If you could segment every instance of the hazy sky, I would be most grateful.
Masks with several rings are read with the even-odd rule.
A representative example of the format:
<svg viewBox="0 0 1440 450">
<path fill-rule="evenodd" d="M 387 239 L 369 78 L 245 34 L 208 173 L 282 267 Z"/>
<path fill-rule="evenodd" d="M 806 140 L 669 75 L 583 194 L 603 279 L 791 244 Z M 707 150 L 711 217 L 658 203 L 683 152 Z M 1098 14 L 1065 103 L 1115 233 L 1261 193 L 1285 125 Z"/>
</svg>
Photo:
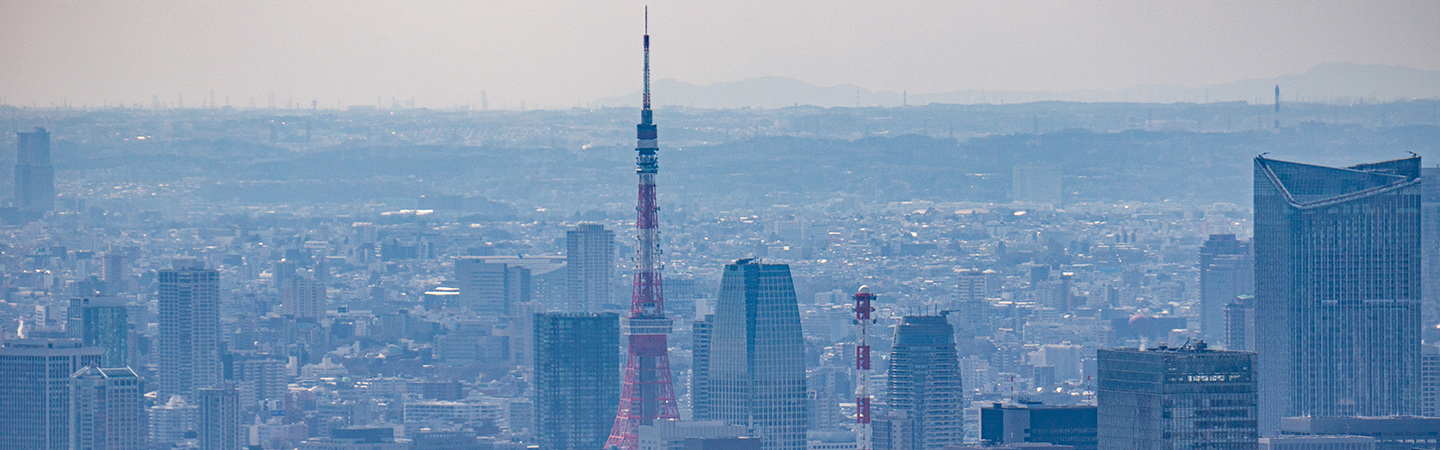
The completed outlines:
<svg viewBox="0 0 1440 450">
<path fill-rule="evenodd" d="M 185 107 L 199 106 L 213 91 L 218 104 L 267 106 L 272 93 L 278 106 L 315 100 L 324 108 L 414 99 L 416 106 L 445 107 L 467 104 L 479 108 L 483 90 L 492 108 L 578 107 L 596 99 L 626 94 L 639 89 L 642 1 L 213 1 L 0 1 L 0 96 L 9 104 L 150 104 L 153 96 L 173 107 L 183 93 Z M 1039 91 L 1120 88 L 1145 84 L 1193 86 L 1297 73 L 1324 62 L 1376 63 L 1440 70 L 1440 2 L 1320 1 L 935 1 L 931 2 L 734 0 L 722 2 L 650 1 L 654 76 L 701 84 L 763 76 L 785 76 L 821 85 L 851 83 L 873 90 L 936 92 L 970 89 Z"/>
</svg>

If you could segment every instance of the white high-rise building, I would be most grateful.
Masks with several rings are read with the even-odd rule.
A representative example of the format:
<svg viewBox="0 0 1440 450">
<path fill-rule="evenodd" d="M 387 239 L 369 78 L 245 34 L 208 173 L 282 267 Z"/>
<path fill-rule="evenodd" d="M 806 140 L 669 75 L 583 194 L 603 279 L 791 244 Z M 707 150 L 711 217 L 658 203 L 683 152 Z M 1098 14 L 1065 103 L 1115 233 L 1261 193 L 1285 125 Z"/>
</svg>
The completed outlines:
<svg viewBox="0 0 1440 450">
<path fill-rule="evenodd" d="M 182 396 L 176 395 L 168 398 L 164 404 L 152 406 L 149 410 L 149 441 L 152 446 L 163 444 L 178 444 L 184 442 L 186 433 L 195 429 L 198 415 L 198 409 L 195 405 L 187 403 Z"/>
<path fill-rule="evenodd" d="M 172 269 L 158 271 L 159 286 L 158 291 L 159 319 L 158 360 L 160 384 L 159 391 L 160 398 L 168 398 L 173 395 L 182 395 L 192 399 L 195 389 L 213 386 L 221 380 L 219 305 L 219 277 L 217 271 L 204 268 L 203 262 L 192 260 L 176 260 Z"/>
<path fill-rule="evenodd" d="M 616 252 L 614 232 L 598 224 L 582 224 L 567 232 L 567 278 L 566 310 L 574 312 L 596 312 L 605 304 L 612 303 L 610 291 L 615 272 L 615 256 Z"/>
</svg>

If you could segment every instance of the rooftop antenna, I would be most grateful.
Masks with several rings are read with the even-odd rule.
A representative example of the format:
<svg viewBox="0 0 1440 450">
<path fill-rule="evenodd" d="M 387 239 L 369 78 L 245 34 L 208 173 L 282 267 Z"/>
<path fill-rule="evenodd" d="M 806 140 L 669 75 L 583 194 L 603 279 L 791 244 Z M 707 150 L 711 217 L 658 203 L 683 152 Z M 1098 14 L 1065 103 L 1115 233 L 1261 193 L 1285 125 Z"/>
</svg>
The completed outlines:
<svg viewBox="0 0 1440 450">
<path fill-rule="evenodd" d="M 648 4 L 644 10 L 644 34 L 643 41 L 644 59 L 643 82 L 642 115 L 642 122 L 647 125 L 652 123 L 650 91 L 650 63 L 649 46 L 648 23 Z"/>
</svg>

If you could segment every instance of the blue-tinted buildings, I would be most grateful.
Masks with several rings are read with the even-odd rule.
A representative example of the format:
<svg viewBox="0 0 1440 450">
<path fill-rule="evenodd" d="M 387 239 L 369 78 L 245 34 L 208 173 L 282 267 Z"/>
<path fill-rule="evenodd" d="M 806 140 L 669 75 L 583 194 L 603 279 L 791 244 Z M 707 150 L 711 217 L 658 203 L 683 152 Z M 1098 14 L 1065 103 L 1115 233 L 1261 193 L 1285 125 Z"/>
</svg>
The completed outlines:
<svg viewBox="0 0 1440 450">
<path fill-rule="evenodd" d="M 1254 161 L 1255 254 L 1256 266 L 1255 316 L 1263 432 L 1275 431 L 1281 416 L 1375 416 L 1419 414 L 1421 321 L 1420 161 L 1419 157 L 1339 168 L 1293 163 L 1257 157 Z"/>
</svg>

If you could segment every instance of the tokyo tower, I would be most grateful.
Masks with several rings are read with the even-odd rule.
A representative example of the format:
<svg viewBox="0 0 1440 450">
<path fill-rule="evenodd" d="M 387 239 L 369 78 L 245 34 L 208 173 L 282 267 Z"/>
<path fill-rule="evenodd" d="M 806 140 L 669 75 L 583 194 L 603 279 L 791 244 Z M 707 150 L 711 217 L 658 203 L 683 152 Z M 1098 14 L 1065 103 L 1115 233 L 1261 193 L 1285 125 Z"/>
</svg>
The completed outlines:
<svg viewBox="0 0 1440 450">
<path fill-rule="evenodd" d="M 667 338 L 673 322 L 665 316 L 661 273 L 656 192 L 656 177 L 658 170 L 657 128 L 653 123 L 650 98 L 648 11 L 644 39 L 644 85 L 640 122 L 637 126 L 637 163 L 638 186 L 636 251 L 628 335 L 628 353 L 620 404 L 606 447 L 624 450 L 636 450 L 638 446 L 638 427 L 648 425 L 659 419 L 679 419 L 669 364 Z"/>
</svg>

